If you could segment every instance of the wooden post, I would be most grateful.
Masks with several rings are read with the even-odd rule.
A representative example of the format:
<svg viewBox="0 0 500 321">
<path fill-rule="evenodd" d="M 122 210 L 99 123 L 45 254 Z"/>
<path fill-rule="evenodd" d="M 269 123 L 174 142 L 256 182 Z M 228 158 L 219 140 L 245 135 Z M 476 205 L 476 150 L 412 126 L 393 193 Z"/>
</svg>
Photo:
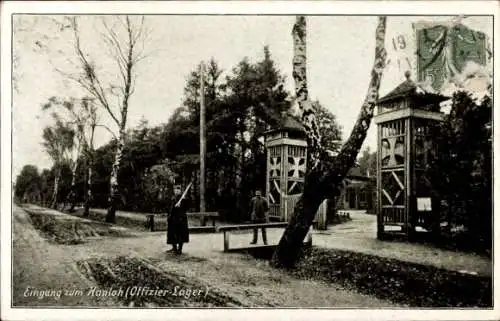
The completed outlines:
<svg viewBox="0 0 500 321">
<path fill-rule="evenodd" d="M 327 228 L 326 220 L 327 204 L 327 200 L 325 199 L 321 204 L 318 209 L 316 218 L 317 218 L 318 223 L 317 224 L 317 229 L 322 230 L 326 230 Z"/>
<path fill-rule="evenodd" d="M 224 252 L 227 252 L 229 249 L 229 231 L 225 231 L 223 232 L 224 242 Z"/>
<path fill-rule="evenodd" d="M 308 235 L 307 233 L 305 240 L 306 238 L 305 242 L 306 246 L 312 246 L 312 225 L 309 229 Z"/>
<path fill-rule="evenodd" d="M 382 204 L 381 187 L 382 189 L 381 180 L 382 175 L 381 164 L 382 157 L 381 156 L 382 144 L 381 140 L 382 136 L 382 125 L 377 125 L 377 156 L 376 154 L 377 162 L 377 171 L 376 176 L 377 174 L 376 187 L 376 198 L 377 200 L 376 205 L 377 227 L 377 237 L 379 240 L 383 239 L 384 228 L 383 224 L 384 220 L 383 219 Z M 380 106 L 379 111 L 380 113 Z"/>
<path fill-rule="evenodd" d="M 154 216 L 153 214 L 149 214 L 148 216 L 149 220 L 149 225 L 151 232 L 154 232 L 155 228 L 154 230 Z"/>
<path fill-rule="evenodd" d="M 205 63 L 201 62 L 200 71 L 200 82 L 201 80 L 200 89 L 200 150 L 200 207 L 199 212 L 205 212 L 205 151 L 206 147 L 205 134 L 205 112 L 204 75 L 204 64 Z"/>
<path fill-rule="evenodd" d="M 412 129 L 413 122 L 411 118 L 407 118 L 405 121 L 405 139 L 406 143 L 405 160 L 405 173 L 406 171 L 405 180 L 406 193 L 405 210 L 404 225 L 403 230 L 409 239 L 411 239 L 415 230 L 413 216 L 415 212 L 414 209 L 414 197 L 413 197 L 415 186 L 413 177 L 414 173 L 413 168 L 412 156 L 415 155 L 414 149 L 413 138 L 413 127 Z"/>
</svg>

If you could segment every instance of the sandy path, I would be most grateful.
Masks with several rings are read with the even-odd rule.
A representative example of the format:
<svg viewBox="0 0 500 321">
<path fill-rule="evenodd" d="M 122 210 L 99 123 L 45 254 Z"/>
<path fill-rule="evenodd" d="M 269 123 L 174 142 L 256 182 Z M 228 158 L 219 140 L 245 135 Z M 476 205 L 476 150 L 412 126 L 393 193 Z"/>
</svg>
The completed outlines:
<svg viewBox="0 0 500 321">
<path fill-rule="evenodd" d="M 270 268 L 265 261 L 255 259 L 247 255 L 222 252 L 222 234 L 191 234 L 189 243 L 185 245 L 185 255 L 177 256 L 166 253 L 165 232 L 134 232 L 135 237 L 106 237 L 87 239 L 84 244 L 70 245 L 50 244 L 42 238 L 32 226 L 29 217 L 23 210 L 16 207 L 14 213 L 14 252 L 15 304 L 52 305 L 115 305 L 119 303 L 99 298 L 79 297 L 59 299 L 47 298 L 40 300 L 22 296 L 27 286 L 43 288 L 88 288 L 92 284 L 81 275 L 75 267 L 75 262 L 97 257 L 110 258 L 121 256 L 134 256 L 146 259 L 164 271 L 175 273 L 189 279 L 196 279 L 200 284 L 231 296 L 246 306 L 319 307 L 391 307 L 395 304 L 343 288 L 336 284 L 328 284 L 312 280 L 299 280 L 282 271 Z M 313 245 L 322 247 L 354 251 L 417 263 L 422 263 L 458 271 L 463 270 L 475 272 L 482 275 L 491 275 L 491 261 L 486 258 L 471 254 L 459 253 L 437 249 L 423 245 L 398 242 L 382 242 L 374 239 L 376 225 L 374 216 L 358 213 L 351 213 L 353 220 L 347 223 L 331 227 L 326 231 L 313 231 Z M 252 236 L 249 232 L 231 234 L 231 247 L 247 247 Z M 43 208 L 40 215 L 53 215 L 59 220 L 87 220 Z M 268 229 L 268 237 L 270 244 L 277 244 L 284 229 Z"/>
<path fill-rule="evenodd" d="M 395 305 L 389 302 L 348 290 L 343 289 L 338 285 L 309 280 L 299 280 L 281 271 L 270 268 L 265 261 L 259 260 L 240 254 L 225 254 L 220 251 L 222 244 L 221 235 L 213 234 L 207 239 L 206 234 L 191 235 L 191 242 L 186 245 L 186 254 L 181 256 L 166 254 L 165 234 L 160 232 L 156 233 L 136 233 L 137 237 L 114 238 L 108 237 L 90 240 L 83 244 L 71 245 L 56 245 L 47 243 L 32 226 L 28 216 L 24 210 L 14 207 L 14 214 L 14 298 L 15 305 L 58 305 L 69 306 L 73 305 L 90 306 L 106 305 L 111 306 L 118 304 L 107 298 L 87 296 L 39 299 L 31 297 L 24 297 L 23 294 L 27 286 L 56 289 L 87 289 L 94 284 L 84 278 L 75 268 L 75 262 L 94 257 L 103 257 L 107 258 L 125 255 L 137 256 L 147 259 L 166 272 L 174 272 L 187 278 L 198 279 L 199 283 L 235 298 L 246 306 L 345 307 L 390 307 Z M 234 238 L 247 241 L 249 235 L 238 235 Z"/>
<path fill-rule="evenodd" d="M 51 290 L 60 291 L 76 289 L 84 290 L 92 286 L 75 268 L 71 252 L 66 248 L 48 243 L 34 228 L 29 217 L 26 212 L 15 205 L 13 211 L 13 259 L 12 263 L 13 269 L 13 279 L 12 302 L 14 306 L 80 306 L 84 305 L 103 306 L 115 304 L 112 300 L 85 296 L 64 296 L 59 297 L 55 295 L 41 298 L 31 296 L 33 290 Z"/>
<path fill-rule="evenodd" d="M 380 241 L 376 239 L 376 216 L 365 214 L 362 212 L 351 212 L 352 221 L 340 225 L 332 226 L 326 231 L 316 231 L 313 237 L 313 245 L 320 247 L 331 248 L 369 254 L 387 258 L 392 258 L 408 262 L 429 265 L 455 271 L 462 271 L 473 272 L 483 276 L 491 276 L 493 266 L 492 262 L 489 258 L 471 253 L 455 252 L 421 244 L 409 243 L 398 241 Z"/>
</svg>

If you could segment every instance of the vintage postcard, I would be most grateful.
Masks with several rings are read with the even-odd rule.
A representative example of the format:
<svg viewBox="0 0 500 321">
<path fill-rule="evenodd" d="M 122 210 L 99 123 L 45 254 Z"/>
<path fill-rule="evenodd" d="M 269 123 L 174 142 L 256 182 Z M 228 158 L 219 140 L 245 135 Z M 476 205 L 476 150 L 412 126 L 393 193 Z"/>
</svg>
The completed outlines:
<svg viewBox="0 0 500 321">
<path fill-rule="evenodd" d="M 3 320 L 58 319 L 266 319 L 497 320 L 499 315 L 495 267 L 494 170 L 495 71 L 499 7 L 494 1 L 354 1 L 286 2 L 282 1 L 86 2 L 7 2 L 2 3 L 1 101 L 2 173 L 1 197 L 2 315 Z"/>
</svg>

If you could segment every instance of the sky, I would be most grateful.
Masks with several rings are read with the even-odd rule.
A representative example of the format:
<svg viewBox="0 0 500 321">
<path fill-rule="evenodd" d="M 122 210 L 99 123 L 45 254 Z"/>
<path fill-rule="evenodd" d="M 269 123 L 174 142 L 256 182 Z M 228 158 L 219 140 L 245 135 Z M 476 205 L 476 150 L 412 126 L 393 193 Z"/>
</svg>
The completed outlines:
<svg viewBox="0 0 500 321">
<path fill-rule="evenodd" d="M 151 126 L 167 122 L 175 109 L 181 105 L 187 76 L 201 60 L 208 60 L 213 57 L 228 76 L 233 67 L 246 56 L 252 61 L 263 59 L 263 46 L 268 45 L 273 59 L 281 72 L 287 76 L 286 87 L 293 93 L 292 62 L 292 42 L 291 31 L 295 16 L 146 16 L 146 25 L 152 30 L 145 50 L 152 54 L 139 64 L 136 90 L 130 101 L 128 128 L 136 126 L 141 119 L 146 119 Z M 17 88 L 13 94 L 13 176 L 17 175 L 25 164 L 35 164 L 39 169 L 51 167 L 52 162 L 41 146 L 43 128 L 50 124 L 50 117 L 40 109 L 50 96 L 67 97 L 78 97 L 83 93 L 77 84 L 64 78 L 55 68 L 70 70 L 72 66 L 64 61 L 73 58 L 70 34 L 59 32 L 50 21 L 51 17 L 17 16 L 14 20 L 14 51 L 20 59 L 15 73 Z M 336 116 L 346 138 L 351 130 L 367 91 L 374 56 L 376 16 L 308 16 L 307 21 L 307 51 L 308 85 L 311 99 L 317 99 Z M 386 47 L 392 62 L 385 68 L 380 92 L 382 96 L 404 81 L 404 72 L 412 68 L 405 66 L 399 66 L 395 62 L 413 54 L 414 42 L 411 23 L 419 21 L 448 21 L 453 17 L 402 17 L 390 16 L 387 22 Z M 109 74 L 115 74 L 114 67 L 99 42 L 96 26 L 101 22 L 97 16 L 86 16 L 81 18 L 82 46 L 99 63 L 97 67 Z M 492 19 L 487 17 L 466 17 L 462 22 L 474 29 L 482 31 L 491 37 L 493 31 Z M 391 39 L 403 34 L 408 44 L 406 52 L 393 52 Z M 363 147 L 376 148 L 376 131 L 373 122 Z M 111 137 L 104 130 L 97 133 L 97 146 L 104 143 Z M 101 120 L 112 127 L 108 116 L 103 114 Z M 37 41 L 47 45 L 42 49 L 38 46 Z"/>
</svg>

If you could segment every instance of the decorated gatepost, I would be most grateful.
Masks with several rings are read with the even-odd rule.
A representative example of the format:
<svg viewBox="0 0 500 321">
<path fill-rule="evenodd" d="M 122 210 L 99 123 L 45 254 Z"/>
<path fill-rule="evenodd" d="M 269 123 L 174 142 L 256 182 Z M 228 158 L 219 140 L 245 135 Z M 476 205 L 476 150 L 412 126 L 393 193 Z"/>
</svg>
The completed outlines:
<svg viewBox="0 0 500 321">
<path fill-rule="evenodd" d="M 419 87 L 411 80 L 409 71 L 405 75 L 407 79 L 388 94 L 378 100 L 378 111 L 374 121 L 378 126 L 377 175 L 377 234 L 380 239 L 389 234 L 402 234 L 410 238 L 418 228 L 437 231 L 440 200 L 435 197 L 431 183 L 425 169 L 433 157 L 437 157 L 438 153 L 433 146 L 430 128 L 444 119 L 444 114 L 440 112 L 440 103 L 449 98 L 435 93 L 450 94 L 459 82 L 463 84 L 473 70 L 477 70 L 489 64 L 488 53 L 489 42 L 485 33 L 470 28 L 463 24 L 469 20 L 462 17 L 454 17 L 446 21 L 420 21 L 411 24 L 411 28 L 406 35 L 400 32 L 400 27 L 408 23 L 404 21 L 396 28 L 388 46 L 393 70 L 399 74 L 405 68 L 414 71 Z"/>
<path fill-rule="evenodd" d="M 440 112 L 440 103 L 448 98 L 438 94 L 427 92 L 417 86 L 410 78 L 411 73 L 407 72 L 405 81 L 388 94 L 378 100 L 378 110 L 377 115 L 374 119 L 378 127 L 377 178 L 377 237 L 382 238 L 388 234 L 402 234 L 410 238 L 419 226 L 427 230 L 432 230 L 439 221 L 437 208 L 440 200 L 435 199 L 432 190 L 432 185 L 424 170 L 433 157 L 437 157 L 437 152 L 433 146 L 430 129 L 443 119 L 444 114 Z"/>
<path fill-rule="evenodd" d="M 266 194 L 270 207 L 269 215 L 271 220 L 287 221 L 297 199 L 303 191 L 304 178 L 306 169 L 306 162 L 307 144 L 305 136 L 305 131 L 301 123 L 285 113 L 282 113 L 278 126 L 265 133 L 265 144 L 267 151 L 267 161 Z"/>
</svg>

